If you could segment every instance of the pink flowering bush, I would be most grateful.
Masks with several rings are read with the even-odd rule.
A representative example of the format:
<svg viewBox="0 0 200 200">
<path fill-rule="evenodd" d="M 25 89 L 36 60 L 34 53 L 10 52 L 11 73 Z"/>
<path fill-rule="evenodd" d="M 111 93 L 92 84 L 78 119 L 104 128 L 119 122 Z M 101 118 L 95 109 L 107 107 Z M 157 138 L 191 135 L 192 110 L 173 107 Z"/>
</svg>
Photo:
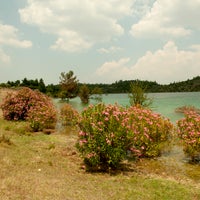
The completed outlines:
<svg viewBox="0 0 200 200">
<path fill-rule="evenodd" d="M 177 122 L 178 131 L 178 135 L 183 145 L 184 151 L 191 159 L 193 161 L 199 161 L 200 155 L 200 116 L 197 112 L 193 111 L 191 111 L 185 113 L 185 118 L 182 119 Z"/>
<path fill-rule="evenodd" d="M 23 88 L 16 92 L 17 93 L 12 93 L 8 94 L 1 105 L 2 110 L 4 119 L 8 120 L 12 120 L 16 121 L 21 120 L 25 120 L 30 122 L 30 127 L 31 127 L 33 131 L 39 131 L 44 129 L 45 128 L 53 128 L 55 127 L 56 119 L 56 110 L 53 104 L 50 99 L 50 98 L 38 91 L 34 91 L 28 88 Z"/>
<path fill-rule="evenodd" d="M 116 168 L 126 155 L 127 144 L 127 140 L 126 127 L 122 126 L 124 117 L 124 109 L 117 105 L 106 105 L 101 103 L 94 106 L 90 106 L 81 113 L 80 119 L 78 123 L 80 130 L 78 141 L 76 146 L 81 154 L 84 160 L 85 166 L 86 164 L 87 169 L 91 170 L 96 169 L 106 170 L 110 168 Z"/>
<path fill-rule="evenodd" d="M 75 125 L 77 121 L 77 119 L 79 115 L 78 111 L 73 108 L 70 104 L 65 104 L 61 107 L 60 112 L 60 119 L 63 126 L 71 125 Z"/>
<path fill-rule="evenodd" d="M 168 119 L 161 117 L 161 115 L 152 112 L 150 109 L 144 108 L 140 106 L 133 106 L 127 109 L 127 115 L 123 122 L 127 129 L 129 133 L 129 140 L 131 140 L 131 145 L 129 150 L 131 151 L 134 156 L 139 157 L 155 157 L 160 156 L 164 146 L 169 139 L 171 138 L 172 134 L 173 126 Z"/>
<path fill-rule="evenodd" d="M 146 157 L 154 157 L 160 155 L 164 145 L 170 138 L 173 126 L 168 120 L 163 118 L 158 114 L 153 113 L 151 110 L 137 106 L 125 109 L 117 105 L 112 105 L 98 104 L 94 106 L 90 106 L 82 112 L 81 117 L 78 124 L 80 129 L 77 145 L 76 145 L 81 154 L 88 169 L 105 169 L 118 167 L 121 161 L 129 155 L 133 158 Z"/>
<path fill-rule="evenodd" d="M 20 90 L 16 92 L 8 93 L 1 105 L 1 108 L 3 112 L 3 115 L 4 119 L 8 120 L 12 120 L 16 121 L 21 120 L 25 120 L 25 119 L 27 116 L 28 111 L 31 105 L 30 104 L 30 96 L 29 98 L 30 93 L 29 89 L 23 88 L 25 89 Z"/>
</svg>

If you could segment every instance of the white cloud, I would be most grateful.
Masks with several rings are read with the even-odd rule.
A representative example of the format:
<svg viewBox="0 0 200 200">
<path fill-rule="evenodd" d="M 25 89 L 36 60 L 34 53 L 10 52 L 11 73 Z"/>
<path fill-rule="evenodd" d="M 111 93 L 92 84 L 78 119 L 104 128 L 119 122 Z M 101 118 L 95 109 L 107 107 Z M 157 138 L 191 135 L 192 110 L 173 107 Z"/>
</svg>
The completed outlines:
<svg viewBox="0 0 200 200">
<path fill-rule="evenodd" d="M 6 45 L 10 46 L 23 48 L 27 48 L 32 46 L 32 43 L 30 41 L 24 40 L 20 40 L 18 36 L 18 30 L 14 27 L 9 25 L 5 25 L 0 23 L 0 45 Z"/>
<path fill-rule="evenodd" d="M 199 22 L 200 14 L 199 10 L 200 6 L 200 0 L 181 1 L 183 0 L 156 0 L 152 7 L 142 18 L 139 22 L 133 25 L 130 32 L 134 37 L 149 38 L 161 36 L 167 38 L 178 37 L 182 37 L 186 36 L 191 35 L 193 31 L 200 30 L 200 26 Z"/>
<path fill-rule="evenodd" d="M 200 57 L 200 51 L 180 50 L 177 47 L 174 43 L 175 42 L 169 41 L 161 50 L 157 50 L 157 51 L 153 53 L 151 52 L 147 52 L 144 56 L 139 59 L 132 69 L 135 76 L 142 79 L 146 79 L 155 80 L 159 82 L 160 83 L 167 83 L 175 81 L 179 81 L 199 75 Z"/>
<path fill-rule="evenodd" d="M 116 61 L 106 62 L 100 67 L 96 70 L 96 80 L 101 80 L 101 82 L 112 82 L 123 79 L 128 79 L 130 74 L 130 69 L 131 68 L 127 67 L 130 60 L 130 58 L 121 58 L 120 60 Z"/>
<path fill-rule="evenodd" d="M 97 71 L 97 75 L 105 80 L 106 79 L 111 81 L 133 79 L 137 79 L 155 81 L 159 83 L 169 83 L 171 82 L 185 80 L 199 75 L 200 57 L 200 49 L 196 48 L 191 50 L 179 50 L 175 43 L 170 41 L 165 44 L 163 48 L 158 50 L 154 52 L 148 51 L 145 55 L 138 59 L 136 63 L 133 65 L 130 64 L 131 58 L 124 58 L 117 61 L 107 62 L 102 65 Z M 199 45 L 195 45 L 195 47 L 199 47 Z"/>
<path fill-rule="evenodd" d="M 43 1 L 39 0 L 28 0 L 25 8 L 19 10 L 21 21 L 28 24 L 37 26 L 41 31 L 52 34 L 57 36 L 57 41 L 52 46 L 52 48 L 61 50 L 66 51 L 73 52 L 78 50 L 87 49 L 98 42 L 104 42 L 120 36 L 124 33 L 123 27 L 119 24 L 118 20 L 132 13 L 131 5 L 133 4 L 132 0 L 126 0 L 122 1 L 118 0 L 108 0 L 104 1 L 94 0 L 52 0 L 47 0 Z"/>
<path fill-rule="evenodd" d="M 20 40 L 19 36 L 18 35 L 18 29 L 10 25 L 8 25 L 2 24 L 0 21 L 0 47 L 1 45 L 0 54 L 0 60 L 6 63 L 10 61 L 10 57 L 3 51 L 3 47 L 6 46 L 14 47 L 19 48 L 28 48 L 32 46 L 32 45 L 31 41 L 25 40 Z"/>
<path fill-rule="evenodd" d="M 105 54 L 113 53 L 123 50 L 121 47 L 113 46 L 112 46 L 108 48 L 102 48 L 98 49 L 98 52 L 101 53 L 107 53 Z"/>
<path fill-rule="evenodd" d="M 123 58 L 118 61 L 113 61 L 104 63 L 97 71 L 97 74 L 100 75 L 104 75 L 108 73 L 110 74 L 112 71 L 112 76 L 116 69 L 117 72 L 122 71 L 126 71 L 126 68 L 124 66 L 129 62 L 130 58 Z"/>
<path fill-rule="evenodd" d="M 192 45 L 191 44 L 190 49 L 198 51 L 200 51 L 200 45 Z"/>
<path fill-rule="evenodd" d="M 52 49 L 59 49 L 65 51 L 72 52 L 76 52 L 81 51 L 81 50 L 90 48 L 92 45 L 92 43 L 90 43 L 84 40 L 80 37 L 79 36 L 76 32 L 68 31 L 66 31 L 62 33 L 57 40 L 54 45 L 51 46 Z"/>
</svg>

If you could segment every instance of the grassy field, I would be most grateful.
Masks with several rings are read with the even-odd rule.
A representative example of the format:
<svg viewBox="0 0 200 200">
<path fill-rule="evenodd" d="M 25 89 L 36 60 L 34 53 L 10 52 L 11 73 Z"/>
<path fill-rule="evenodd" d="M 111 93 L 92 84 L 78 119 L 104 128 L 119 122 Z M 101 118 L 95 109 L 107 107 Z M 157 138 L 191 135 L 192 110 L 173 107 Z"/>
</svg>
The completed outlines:
<svg viewBox="0 0 200 200">
<path fill-rule="evenodd" d="M 149 172 L 136 163 L 127 163 L 124 169 L 113 174 L 105 173 L 87 173 L 82 167 L 82 162 L 74 146 L 77 138 L 77 131 L 69 128 L 63 131 L 55 131 L 52 135 L 47 135 L 43 133 L 28 133 L 27 124 L 22 122 L 10 122 L 3 120 L 1 114 L 0 119 L 0 199 L 5 200 L 108 200 L 147 200 L 195 200 L 200 199 L 200 187 L 199 182 L 181 177 L 175 177 L 162 173 L 156 173 L 156 170 Z"/>
</svg>

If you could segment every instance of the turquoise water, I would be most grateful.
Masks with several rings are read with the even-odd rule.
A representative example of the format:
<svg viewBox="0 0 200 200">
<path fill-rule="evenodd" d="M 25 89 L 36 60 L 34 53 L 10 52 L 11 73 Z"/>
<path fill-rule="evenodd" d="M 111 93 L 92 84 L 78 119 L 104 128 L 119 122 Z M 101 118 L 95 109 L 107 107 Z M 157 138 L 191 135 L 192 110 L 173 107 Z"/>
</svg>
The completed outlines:
<svg viewBox="0 0 200 200">
<path fill-rule="evenodd" d="M 174 122 L 183 117 L 183 114 L 177 113 L 175 111 L 176 108 L 187 105 L 196 106 L 194 107 L 200 108 L 200 92 L 188 92 L 184 93 L 182 92 L 180 93 L 149 93 L 148 96 L 149 98 L 153 98 L 153 103 L 151 109 L 156 112 L 159 113 L 165 117 L 169 118 L 172 122 Z M 103 102 L 107 104 L 112 104 L 117 103 L 124 106 L 130 106 L 129 101 L 128 94 L 109 94 L 101 96 L 103 97 Z M 80 111 L 86 106 L 82 104 L 79 98 L 77 98 L 70 100 L 70 104 L 75 108 Z M 92 101 L 91 99 L 90 104 L 92 104 L 96 103 L 93 99 Z"/>
<path fill-rule="evenodd" d="M 150 93 L 149 92 L 148 97 L 153 99 L 153 103 L 151 107 L 152 110 L 163 115 L 163 116 L 168 118 L 172 121 L 174 122 L 184 116 L 182 115 L 184 114 L 176 113 L 175 110 L 176 108 L 187 105 L 196 106 L 194 107 L 200 108 L 200 92 L 192 92 L 190 93 Z M 129 99 L 127 94 L 111 94 L 103 96 L 103 101 L 106 103 L 114 103 L 116 102 L 124 106 L 129 105 Z"/>
</svg>

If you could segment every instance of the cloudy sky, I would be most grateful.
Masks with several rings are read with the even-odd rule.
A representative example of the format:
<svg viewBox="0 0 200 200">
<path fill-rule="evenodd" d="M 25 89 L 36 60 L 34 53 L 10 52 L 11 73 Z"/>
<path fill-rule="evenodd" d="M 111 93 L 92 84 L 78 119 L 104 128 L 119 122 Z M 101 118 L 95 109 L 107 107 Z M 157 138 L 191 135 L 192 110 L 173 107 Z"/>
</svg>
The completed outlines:
<svg viewBox="0 0 200 200">
<path fill-rule="evenodd" d="M 46 84 L 54 83 L 55 84 L 59 83 L 59 77 L 61 72 L 67 72 L 72 70 L 81 83 L 110 83 L 120 80 L 129 80 L 137 79 L 155 81 L 159 83 L 167 83 L 189 79 L 200 74 L 200 0 L 100 0 L 0 0 L 0 83 L 10 81 L 22 80 L 25 77 L 29 79 L 43 78 Z"/>
</svg>

